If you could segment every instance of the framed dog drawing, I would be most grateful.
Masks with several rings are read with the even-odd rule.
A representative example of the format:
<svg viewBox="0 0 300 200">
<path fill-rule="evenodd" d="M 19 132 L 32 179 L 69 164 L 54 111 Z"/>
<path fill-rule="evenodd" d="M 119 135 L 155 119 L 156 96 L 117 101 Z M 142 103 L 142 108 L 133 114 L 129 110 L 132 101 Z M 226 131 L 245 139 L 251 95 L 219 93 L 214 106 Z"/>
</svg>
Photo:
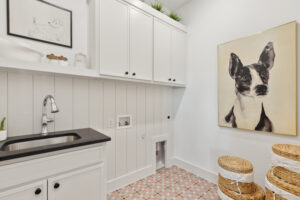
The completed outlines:
<svg viewBox="0 0 300 200">
<path fill-rule="evenodd" d="M 297 136 L 297 22 L 293 22 L 276 27 L 258 34 L 226 43 L 218 46 L 218 109 L 219 114 L 218 119 L 220 126 L 256 131 L 260 131 L 293 136 Z"/>
</svg>

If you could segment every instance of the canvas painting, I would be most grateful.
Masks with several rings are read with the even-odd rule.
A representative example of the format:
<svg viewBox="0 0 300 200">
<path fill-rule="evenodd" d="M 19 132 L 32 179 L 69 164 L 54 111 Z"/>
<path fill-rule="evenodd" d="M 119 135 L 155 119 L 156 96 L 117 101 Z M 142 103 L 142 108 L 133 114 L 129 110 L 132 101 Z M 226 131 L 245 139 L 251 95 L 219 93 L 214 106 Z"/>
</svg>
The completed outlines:
<svg viewBox="0 0 300 200">
<path fill-rule="evenodd" d="M 258 131 L 295 136 L 297 135 L 297 22 L 291 22 L 251 36 L 226 43 L 218 46 L 218 92 L 219 126 L 249 130 L 254 131 Z"/>
<path fill-rule="evenodd" d="M 72 11 L 66 9 L 41 0 L 7 0 L 7 31 L 9 35 L 15 36 L 38 41 L 57 45 L 72 48 Z"/>
</svg>

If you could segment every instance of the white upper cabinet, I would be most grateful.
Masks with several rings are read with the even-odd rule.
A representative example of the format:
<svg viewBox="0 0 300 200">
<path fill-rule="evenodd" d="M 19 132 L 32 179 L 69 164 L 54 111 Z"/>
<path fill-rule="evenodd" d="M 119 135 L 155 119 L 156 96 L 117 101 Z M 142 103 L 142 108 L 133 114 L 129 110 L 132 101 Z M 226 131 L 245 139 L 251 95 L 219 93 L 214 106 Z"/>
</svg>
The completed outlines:
<svg viewBox="0 0 300 200">
<path fill-rule="evenodd" d="M 100 74 L 115 76 L 124 76 L 126 72 L 129 73 L 129 10 L 129 6 L 121 0 L 101 0 L 100 3 Z"/>
<path fill-rule="evenodd" d="M 153 58 L 153 16 L 147 14 L 142 11 L 132 7 L 130 9 L 130 75 L 134 78 L 144 80 L 152 80 Z"/>
<path fill-rule="evenodd" d="M 182 25 L 179 24 L 163 17 L 158 17 L 154 14 L 150 12 L 153 8 L 143 7 L 139 7 L 131 2 L 126 0 L 100 0 L 100 75 L 104 75 L 118 77 L 148 81 L 153 81 L 172 84 L 185 84 L 185 76 L 186 34 Z"/>
<path fill-rule="evenodd" d="M 178 29 L 160 21 L 155 19 L 154 22 L 154 81 L 173 83 L 180 84 L 185 84 L 185 66 L 186 58 L 185 60 L 186 52 L 186 33 Z"/>
<path fill-rule="evenodd" d="M 156 19 L 154 21 L 154 79 L 155 81 L 164 82 L 171 82 L 172 79 L 171 74 L 171 34 L 172 30 L 170 26 Z"/>
<path fill-rule="evenodd" d="M 181 84 L 185 84 L 186 56 L 186 33 L 182 32 L 181 30 L 173 29 L 172 34 L 172 59 L 171 63 L 172 67 L 171 75 L 172 73 L 172 82 L 174 83 Z"/>
</svg>

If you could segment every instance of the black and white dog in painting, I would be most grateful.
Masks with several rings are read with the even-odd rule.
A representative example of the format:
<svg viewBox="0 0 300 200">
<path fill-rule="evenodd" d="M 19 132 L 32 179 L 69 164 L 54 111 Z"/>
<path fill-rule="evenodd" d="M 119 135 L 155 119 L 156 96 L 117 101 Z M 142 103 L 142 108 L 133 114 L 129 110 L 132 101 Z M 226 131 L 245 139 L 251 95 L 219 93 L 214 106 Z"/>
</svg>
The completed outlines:
<svg viewBox="0 0 300 200">
<path fill-rule="evenodd" d="M 229 73 L 232 78 L 235 82 L 235 87 L 236 99 L 234 104 L 230 111 L 225 118 L 226 122 L 231 124 L 235 128 L 243 128 L 253 130 L 271 132 L 273 131 L 273 126 L 272 122 L 266 114 L 263 103 L 263 97 L 268 94 L 268 89 L 269 73 L 274 64 L 275 57 L 275 53 L 273 43 L 269 42 L 261 54 L 258 62 L 250 65 L 244 66 L 240 59 L 236 54 L 232 53 L 231 54 L 229 69 Z"/>
</svg>

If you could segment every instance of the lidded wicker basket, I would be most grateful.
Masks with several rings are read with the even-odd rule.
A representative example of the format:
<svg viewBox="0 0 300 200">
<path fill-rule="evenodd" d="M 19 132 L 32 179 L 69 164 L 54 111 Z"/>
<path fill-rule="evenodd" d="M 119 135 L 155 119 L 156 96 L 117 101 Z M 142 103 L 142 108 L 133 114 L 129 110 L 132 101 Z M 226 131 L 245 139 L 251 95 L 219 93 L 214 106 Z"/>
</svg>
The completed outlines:
<svg viewBox="0 0 300 200">
<path fill-rule="evenodd" d="M 274 175 L 273 170 L 269 170 L 266 178 L 269 183 L 283 191 L 288 194 L 294 196 L 299 197 L 300 200 L 300 187 L 291 184 L 281 179 Z M 274 194 L 274 191 L 271 191 L 271 188 L 266 187 L 267 193 L 267 198 L 265 199 L 271 199 L 273 200 L 275 195 L 275 199 L 285 199 L 279 195 L 281 194 Z M 283 196 L 282 194 L 281 196 Z"/>
<path fill-rule="evenodd" d="M 240 194 L 236 192 L 229 190 L 222 186 L 219 186 L 220 191 L 224 194 L 230 198 L 234 199 L 235 200 L 263 200 L 265 199 L 265 195 L 264 191 L 261 187 L 256 184 L 254 184 L 255 189 L 253 194 Z M 220 196 L 219 199 L 221 199 Z"/>
<path fill-rule="evenodd" d="M 295 172 L 293 172 L 289 170 L 282 167 L 274 167 L 273 170 L 273 174 L 280 179 L 281 179 L 288 183 L 299 187 L 300 189 L 300 174 Z"/>
<path fill-rule="evenodd" d="M 218 184 L 227 190 L 229 190 L 235 192 L 239 194 L 250 194 L 254 193 L 256 188 L 254 183 L 253 180 L 253 165 L 248 161 L 244 159 L 238 157 L 230 156 L 223 156 L 218 159 L 218 161 L 220 168 L 219 175 Z"/>
<path fill-rule="evenodd" d="M 300 187 L 300 146 L 293 145 L 289 144 L 276 144 L 272 146 L 273 156 L 272 160 L 273 164 L 273 175 L 274 175 L 279 178 L 292 185 L 294 185 Z"/>
</svg>

